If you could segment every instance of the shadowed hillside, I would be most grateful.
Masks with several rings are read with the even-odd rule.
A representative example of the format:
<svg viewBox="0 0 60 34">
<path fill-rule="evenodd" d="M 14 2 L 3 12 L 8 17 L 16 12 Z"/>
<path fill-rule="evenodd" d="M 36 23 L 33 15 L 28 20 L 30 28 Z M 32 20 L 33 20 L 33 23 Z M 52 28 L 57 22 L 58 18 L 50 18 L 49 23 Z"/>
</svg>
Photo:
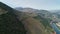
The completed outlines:
<svg viewBox="0 0 60 34">
<path fill-rule="evenodd" d="M 0 2 L 0 34 L 26 34 L 26 30 L 25 30 L 24 26 L 21 21 L 18 20 L 16 15 L 14 14 L 14 10 L 10 7 Z"/>
</svg>

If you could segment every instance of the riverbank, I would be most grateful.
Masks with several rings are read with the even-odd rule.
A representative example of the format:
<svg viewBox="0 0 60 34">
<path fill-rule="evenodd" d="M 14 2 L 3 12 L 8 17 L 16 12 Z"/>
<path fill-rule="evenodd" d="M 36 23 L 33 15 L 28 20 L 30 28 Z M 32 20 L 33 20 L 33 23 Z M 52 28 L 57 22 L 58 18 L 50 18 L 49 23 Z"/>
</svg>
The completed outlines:
<svg viewBox="0 0 60 34">
<path fill-rule="evenodd" d="M 57 24 L 53 23 L 51 25 L 54 30 L 56 33 L 56 34 L 60 34 L 60 30 L 59 29 L 56 25 Z"/>
</svg>

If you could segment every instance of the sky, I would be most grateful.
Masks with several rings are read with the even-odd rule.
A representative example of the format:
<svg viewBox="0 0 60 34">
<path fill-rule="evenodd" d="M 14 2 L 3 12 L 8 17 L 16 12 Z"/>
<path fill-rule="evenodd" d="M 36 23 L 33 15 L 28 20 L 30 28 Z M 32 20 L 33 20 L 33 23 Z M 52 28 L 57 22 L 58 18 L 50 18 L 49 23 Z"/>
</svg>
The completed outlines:
<svg viewBox="0 0 60 34">
<path fill-rule="evenodd" d="M 40 9 L 49 10 L 60 10 L 60 0 L 0 0 L 0 2 L 2 2 L 13 8 L 20 7 L 28 7 L 36 9 Z"/>
</svg>

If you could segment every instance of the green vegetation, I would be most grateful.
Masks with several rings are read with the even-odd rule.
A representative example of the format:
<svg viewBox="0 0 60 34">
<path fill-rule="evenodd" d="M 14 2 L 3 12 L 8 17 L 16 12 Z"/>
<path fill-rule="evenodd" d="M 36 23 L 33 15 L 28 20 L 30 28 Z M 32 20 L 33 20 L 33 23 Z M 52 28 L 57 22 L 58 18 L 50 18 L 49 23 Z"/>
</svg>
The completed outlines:
<svg viewBox="0 0 60 34">
<path fill-rule="evenodd" d="M 50 27 L 49 21 L 50 23 L 49 19 L 46 19 L 38 15 L 39 16 L 33 17 L 36 19 L 40 20 L 42 24 L 46 27 L 49 26 Z"/>
<path fill-rule="evenodd" d="M 51 28 L 50 23 L 50 21 L 51 19 L 41 17 L 39 14 L 38 16 L 32 17 L 39 20 L 40 20 L 40 21 L 47 30 L 53 32 L 51 31 L 55 31 Z"/>
<path fill-rule="evenodd" d="M 18 19 L 16 19 L 14 15 L 8 13 L 0 15 L 0 34 L 26 34 L 26 30 L 25 30 L 24 26 L 21 21 L 18 21 Z"/>
</svg>

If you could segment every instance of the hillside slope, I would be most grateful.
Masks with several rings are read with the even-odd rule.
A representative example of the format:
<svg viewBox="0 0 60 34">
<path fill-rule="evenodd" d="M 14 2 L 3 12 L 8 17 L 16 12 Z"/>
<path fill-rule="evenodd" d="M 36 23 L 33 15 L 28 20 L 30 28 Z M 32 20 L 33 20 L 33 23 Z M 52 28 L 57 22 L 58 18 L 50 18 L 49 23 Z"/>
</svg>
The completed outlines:
<svg viewBox="0 0 60 34">
<path fill-rule="evenodd" d="M 27 30 L 27 34 L 52 34 L 53 29 L 47 24 L 49 24 L 48 20 L 47 23 L 43 20 L 44 18 L 42 20 L 38 18 L 39 19 L 35 19 L 34 17 L 38 17 L 39 16 L 35 13 L 24 12 L 20 13 L 22 12 L 15 12 L 15 13 L 18 17 L 21 22 L 22 20 L 22 24 L 23 23 L 26 30 Z M 46 24 L 46 28 L 44 25 Z M 45 22 L 41 22 L 42 21 L 43 21 Z M 44 24 L 42 23 L 46 23 Z M 32 17 L 32 15 L 33 15 L 33 16 Z"/>
<path fill-rule="evenodd" d="M 22 23 L 22 22 L 17 19 L 15 14 L 13 13 L 14 11 L 12 8 L 2 3 L 0 3 L 0 34 L 26 34 L 26 31 L 23 24 Z"/>
</svg>

